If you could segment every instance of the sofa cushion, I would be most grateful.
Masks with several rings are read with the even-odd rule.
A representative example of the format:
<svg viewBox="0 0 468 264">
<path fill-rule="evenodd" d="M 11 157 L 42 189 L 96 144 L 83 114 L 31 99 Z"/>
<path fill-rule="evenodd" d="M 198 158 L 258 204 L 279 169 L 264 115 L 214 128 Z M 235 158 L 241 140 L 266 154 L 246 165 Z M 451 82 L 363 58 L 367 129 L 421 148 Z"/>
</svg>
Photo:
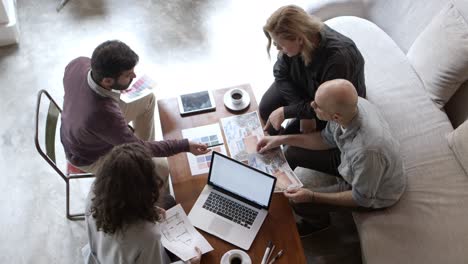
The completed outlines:
<svg viewBox="0 0 468 264">
<path fill-rule="evenodd" d="M 434 16 L 438 13 L 448 0 L 378 0 L 367 1 L 363 0 L 363 2 L 367 2 L 368 15 L 367 19 L 371 21 L 388 34 L 398 45 L 403 51 L 405 55 L 413 43 L 418 36 L 430 22 Z"/>
<path fill-rule="evenodd" d="M 462 263 L 466 258 L 466 245 L 468 245 L 468 210 L 459 210 L 468 207 L 468 178 L 448 145 L 445 136 L 454 130 L 445 113 L 439 110 L 426 93 L 424 86 L 403 52 L 388 35 L 374 24 L 366 20 L 354 17 L 338 17 L 326 22 L 331 27 L 353 39 L 365 58 L 365 72 L 368 99 L 378 107 L 391 127 L 393 135 L 399 140 L 407 178 L 407 188 L 397 205 L 384 210 L 368 213 L 353 213 L 360 239 L 363 259 L 369 263 Z"/>
<path fill-rule="evenodd" d="M 433 20 L 429 24 L 417 38 L 409 50 L 407 55 L 411 63 L 422 80 L 435 103 L 441 108 L 446 104 L 462 83 L 468 79 L 468 24 L 463 17 L 452 3 L 448 3 Z"/>
<path fill-rule="evenodd" d="M 456 156 L 458 160 L 464 169 L 468 176 L 468 121 L 463 122 L 456 130 L 450 133 L 447 137 L 450 147 Z"/>
</svg>

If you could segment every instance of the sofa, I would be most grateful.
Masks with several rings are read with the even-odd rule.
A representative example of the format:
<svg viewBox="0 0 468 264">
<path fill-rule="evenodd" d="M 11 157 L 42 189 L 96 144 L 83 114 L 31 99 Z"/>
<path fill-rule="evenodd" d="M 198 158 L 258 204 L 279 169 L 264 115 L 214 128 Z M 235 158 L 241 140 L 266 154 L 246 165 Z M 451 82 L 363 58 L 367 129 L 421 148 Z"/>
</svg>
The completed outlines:
<svg viewBox="0 0 468 264">
<path fill-rule="evenodd" d="M 360 241 L 363 263 L 468 263 L 468 121 L 465 122 L 468 111 L 468 0 L 325 0 L 311 2 L 303 6 L 308 12 L 321 18 L 331 27 L 354 40 L 365 59 L 365 74 L 368 100 L 377 106 L 386 118 L 394 135 L 400 142 L 407 180 L 406 191 L 397 204 L 385 210 L 353 214 Z"/>
</svg>

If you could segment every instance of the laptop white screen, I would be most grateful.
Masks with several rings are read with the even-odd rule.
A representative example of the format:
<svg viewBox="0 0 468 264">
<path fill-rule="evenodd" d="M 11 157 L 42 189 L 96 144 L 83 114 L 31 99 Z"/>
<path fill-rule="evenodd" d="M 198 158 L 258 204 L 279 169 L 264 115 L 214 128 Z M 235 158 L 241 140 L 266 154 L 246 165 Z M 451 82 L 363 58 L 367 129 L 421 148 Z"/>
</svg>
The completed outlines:
<svg viewBox="0 0 468 264">
<path fill-rule="evenodd" d="M 213 153 L 210 174 L 210 182 L 217 186 L 258 204 L 265 207 L 268 207 L 270 199 L 275 182 L 275 178 L 253 169 L 216 153 Z"/>
</svg>

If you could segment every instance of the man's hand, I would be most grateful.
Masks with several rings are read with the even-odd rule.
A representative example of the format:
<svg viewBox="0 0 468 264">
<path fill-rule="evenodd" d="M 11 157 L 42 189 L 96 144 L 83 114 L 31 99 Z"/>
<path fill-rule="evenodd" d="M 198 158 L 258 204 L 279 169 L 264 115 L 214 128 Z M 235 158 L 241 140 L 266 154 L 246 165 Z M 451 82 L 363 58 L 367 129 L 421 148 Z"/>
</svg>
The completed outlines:
<svg viewBox="0 0 468 264">
<path fill-rule="evenodd" d="M 280 138 L 280 136 L 263 136 L 258 142 L 256 148 L 258 153 L 263 153 L 268 150 L 279 146 L 281 145 Z"/>
<path fill-rule="evenodd" d="M 202 254 L 201 250 L 197 247 L 195 247 L 196 253 L 197 251 L 197 255 L 198 256 L 194 257 L 188 261 L 191 264 L 199 264 L 201 260 Z"/>
<path fill-rule="evenodd" d="M 278 108 L 271 113 L 263 129 L 265 131 L 267 131 L 271 125 L 276 131 L 280 130 L 281 126 L 281 125 L 285 119 L 284 114 L 284 107 L 279 107 L 281 108 Z"/>
<path fill-rule="evenodd" d="M 300 189 L 286 190 L 284 193 L 285 196 L 295 203 L 308 203 L 312 202 L 313 196 L 313 191 L 307 189 L 301 188 Z"/>
<path fill-rule="evenodd" d="M 316 120 L 314 119 L 301 119 L 300 122 L 300 132 L 304 134 L 306 134 L 311 133 L 316 131 Z"/>
<path fill-rule="evenodd" d="M 189 142 L 189 150 L 192 154 L 197 155 L 205 154 L 209 152 L 210 150 L 206 144 L 198 143 L 190 141 Z"/>
</svg>

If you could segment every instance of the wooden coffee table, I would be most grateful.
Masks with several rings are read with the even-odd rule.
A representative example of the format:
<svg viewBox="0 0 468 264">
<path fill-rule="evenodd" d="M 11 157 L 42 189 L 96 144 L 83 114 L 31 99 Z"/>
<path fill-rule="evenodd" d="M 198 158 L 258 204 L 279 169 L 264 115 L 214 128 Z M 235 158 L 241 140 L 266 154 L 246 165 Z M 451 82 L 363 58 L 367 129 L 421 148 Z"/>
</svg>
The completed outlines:
<svg viewBox="0 0 468 264">
<path fill-rule="evenodd" d="M 282 248 L 285 254 L 274 263 L 306 263 L 302 245 L 297 230 L 292 210 L 283 194 L 274 193 L 268 214 L 248 253 L 253 263 L 260 263 L 264 253 L 267 243 L 271 240 L 276 247 L 275 254 Z M 226 91 L 234 87 L 212 91 L 216 102 L 216 111 L 188 116 L 182 117 L 179 112 L 177 99 L 173 98 L 158 100 L 158 105 L 163 137 L 165 140 L 182 138 L 181 130 L 216 123 L 222 118 L 238 114 L 256 111 L 258 107 L 250 85 L 235 86 L 245 90 L 249 93 L 251 100 L 249 108 L 241 112 L 234 113 L 229 111 L 223 104 L 223 97 Z M 207 174 L 192 176 L 190 170 L 186 154 L 182 153 L 168 158 L 170 173 L 177 202 L 181 204 L 188 215 L 193 205 L 207 182 Z M 201 230 L 199 230 L 212 246 L 214 250 L 202 256 L 202 263 L 219 263 L 223 254 L 228 251 L 237 247 Z"/>
</svg>

